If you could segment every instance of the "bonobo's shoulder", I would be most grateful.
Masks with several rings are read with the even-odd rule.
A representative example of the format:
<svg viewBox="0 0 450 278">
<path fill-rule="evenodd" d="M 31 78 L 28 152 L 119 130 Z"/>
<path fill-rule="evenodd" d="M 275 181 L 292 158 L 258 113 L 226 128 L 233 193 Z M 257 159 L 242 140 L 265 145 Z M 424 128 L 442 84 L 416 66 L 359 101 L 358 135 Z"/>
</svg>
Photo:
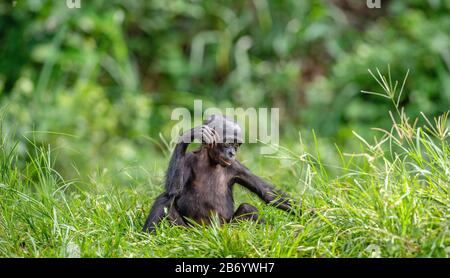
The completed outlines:
<svg viewBox="0 0 450 278">
<path fill-rule="evenodd" d="M 195 159 L 196 158 L 196 154 L 194 153 L 197 151 L 192 151 L 194 152 L 186 152 L 185 156 L 185 160 L 187 161 L 191 161 Z"/>
<path fill-rule="evenodd" d="M 185 156 L 185 160 L 190 163 L 199 161 L 203 155 L 201 149 L 197 149 L 199 150 L 194 150 L 186 153 Z"/>
<path fill-rule="evenodd" d="M 197 149 L 192 151 L 187 153 L 187 156 L 191 156 L 189 157 L 197 159 L 204 154 L 202 154 L 202 149 Z"/>
</svg>

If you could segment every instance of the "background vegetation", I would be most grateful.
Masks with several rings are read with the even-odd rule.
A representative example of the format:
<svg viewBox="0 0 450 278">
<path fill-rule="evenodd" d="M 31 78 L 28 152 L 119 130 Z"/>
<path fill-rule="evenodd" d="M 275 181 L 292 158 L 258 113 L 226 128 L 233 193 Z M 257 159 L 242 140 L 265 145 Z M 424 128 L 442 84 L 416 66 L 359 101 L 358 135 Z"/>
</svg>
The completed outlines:
<svg viewBox="0 0 450 278">
<path fill-rule="evenodd" d="M 307 1 L 289 0 L 207 1 L 183 0 L 122 1 L 82 0 L 82 9 L 68 9 L 64 1 L 19 0 L 0 2 L 0 103 L 2 107 L 0 203 L 0 256 L 224 256 L 241 257 L 282 256 L 450 256 L 450 200 L 449 196 L 450 156 L 446 117 L 432 119 L 450 110 L 450 0 L 382 1 L 382 9 L 368 9 L 363 1 Z M 249 201 L 258 205 L 270 224 L 261 228 L 248 223 L 222 227 L 183 229 L 164 226 L 156 236 L 141 234 L 140 230 L 154 197 L 162 191 L 163 176 L 172 145 L 168 139 L 174 122 L 170 121 L 171 110 L 177 107 L 192 108 L 194 99 L 202 99 L 205 107 L 279 107 L 281 111 L 281 151 L 273 157 L 259 157 L 253 146 L 245 146 L 239 156 L 248 167 L 301 200 L 305 211 L 315 208 L 317 213 L 296 218 L 266 207 L 242 190 L 236 192 L 237 201 Z M 383 95 L 363 94 L 361 89 Z"/>
</svg>

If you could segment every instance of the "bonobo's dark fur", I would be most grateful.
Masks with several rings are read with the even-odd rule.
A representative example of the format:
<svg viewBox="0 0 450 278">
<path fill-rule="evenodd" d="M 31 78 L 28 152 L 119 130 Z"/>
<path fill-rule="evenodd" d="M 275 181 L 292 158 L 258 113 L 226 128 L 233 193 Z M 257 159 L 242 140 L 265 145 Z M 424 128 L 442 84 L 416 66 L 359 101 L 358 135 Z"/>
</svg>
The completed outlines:
<svg viewBox="0 0 450 278">
<path fill-rule="evenodd" d="M 173 223 L 177 225 L 188 225 L 187 219 L 191 219 L 199 223 L 209 223 L 212 215 L 218 215 L 221 222 L 228 222 L 234 219 L 242 219 L 263 222 L 258 216 L 258 211 L 254 206 L 247 204 L 241 204 L 235 213 L 232 190 L 232 186 L 237 182 L 256 194 L 267 203 L 286 211 L 292 211 L 292 201 L 283 193 L 276 190 L 266 182 L 252 173 L 235 158 L 235 154 L 240 144 L 236 142 L 216 143 L 221 140 L 214 128 L 205 125 L 193 129 L 182 137 L 175 148 L 168 167 L 165 186 L 166 191 L 156 199 L 144 227 L 144 231 L 153 231 L 160 221 L 166 217 Z M 193 138 L 202 139 L 205 144 L 197 151 L 185 153 Z"/>
</svg>

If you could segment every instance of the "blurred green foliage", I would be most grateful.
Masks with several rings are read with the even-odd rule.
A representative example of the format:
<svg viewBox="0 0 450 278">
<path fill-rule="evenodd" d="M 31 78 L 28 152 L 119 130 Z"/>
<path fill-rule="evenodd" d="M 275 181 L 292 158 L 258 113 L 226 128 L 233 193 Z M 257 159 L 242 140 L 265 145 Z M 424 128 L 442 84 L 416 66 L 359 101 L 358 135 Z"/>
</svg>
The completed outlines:
<svg viewBox="0 0 450 278">
<path fill-rule="evenodd" d="M 192 108 L 194 99 L 202 99 L 205 107 L 281 107 L 282 140 L 295 142 L 297 131 L 315 129 L 319 136 L 344 141 L 355 127 L 361 132 L 373 126 L 386 126 L 390 120 L 386 115 L 390 104 L 372 96 L 360 94 L 360 90 L 376 91 L 379 86 L 366 71 L 378 67 L 384 71 L 389 63 L 394 79 L 402 79 L 407 70 L 411 70 L 402 101 L 410 115 L 417 115 L 421 110 L 432 117 L 450 108 L 450 0 L 418 1 L 382 1 L 382 9 L 368 9 L 363 0 L 328 1 L 268 0 L 236 1 L 182 0 L 122 1 L 82 0 L 82 9 L 68 9 L 64 1 L 36 0 L 19 0 L 0 2 L 0 104 L 7 107 L 7 126 L 16 133 L 23 134 L 35 130 L 32 135 L 41 139 L 42 144 L 54 144 L 71 150 L 60 154 L 79 167 L 112 164 L 120 168 L 142 159 L 142 147 L 158 153 L 151 138 L 157 138 L 160 132 L 167 137 L 174 122 L 170 121 L 171 109 L 181 106 Z M 70 163 L 61 163 L 60 168 L 71 168 Z M 26 151 L 26 141 L 22 147 Z"/>
</svg>

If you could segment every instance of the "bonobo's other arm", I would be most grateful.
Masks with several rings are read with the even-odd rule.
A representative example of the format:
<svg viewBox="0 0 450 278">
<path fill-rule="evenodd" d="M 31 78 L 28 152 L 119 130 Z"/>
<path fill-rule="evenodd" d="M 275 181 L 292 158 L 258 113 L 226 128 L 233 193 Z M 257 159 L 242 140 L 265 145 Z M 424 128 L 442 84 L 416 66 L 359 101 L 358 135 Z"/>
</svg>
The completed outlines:
<svg viewBox="0 0 450 278">
<path fill-rule="evenodd" d="M 259 196 L 261 199 L 267 203 L 285 211 L 289 212 L 293 211 L 293 202 L 286 194 L 282 192 L 277 190 L 272 186 L 259 177 L 255 175 L 248 169 L 243 165 L 236 160 L 236 169 L 238 173 L 235 178 L 237 183 L 242 185 Z"/>
</svg>

